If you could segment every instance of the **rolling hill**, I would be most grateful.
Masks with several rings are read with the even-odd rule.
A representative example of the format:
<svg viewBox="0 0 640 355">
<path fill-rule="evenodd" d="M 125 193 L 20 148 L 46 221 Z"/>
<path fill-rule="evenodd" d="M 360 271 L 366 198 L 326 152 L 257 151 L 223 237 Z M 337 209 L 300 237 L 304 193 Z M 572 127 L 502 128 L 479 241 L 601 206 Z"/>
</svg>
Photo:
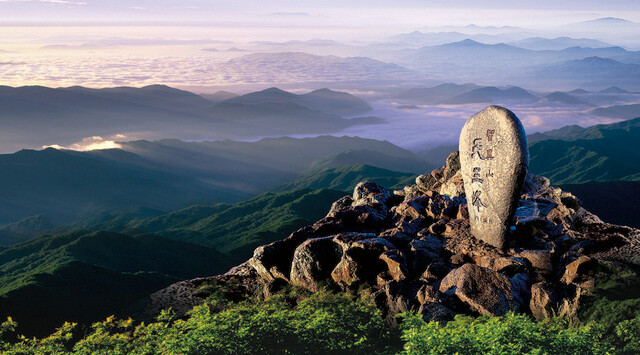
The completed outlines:
<svg viewBox="0 0 640 355">
<path fill-rule="evenodd" d="M 298 105 L 316 111 L 339 115 L 353 115 L 363 113 L 371 110 L 371 108 L 365 101 L 347 93 L 334 91 L 325 88 L 309 92 L 305 94 L 299 95 L 287 92 L 274 87 L 265 90 L 231 98 L 222 102 L 229 104 L 258 105 L 268 103 L 289 103 Z"/>
<path fill-rule="evenodd" d="M 569 85 L 587 87 L 600 87 L 608 85 L 613 82 L 626 86 L 634 88 L 638 86 L 636 78 L 640 75 L 640 65 L 623 63 L 613 59 L 596 56 L 592 56 L 581 59 L 568 60 L 539 66 L 531 69 L 527 76 L 529 78 L 544 78 L 548 79 L 547 85 L 561 85 L 565 86 Z M 586 77 L 584 73 L 590 73 Z"/>
<path fill-rule="evenodd" d="M 0 194 L 2 202 L 0 209 L 0 222 L 11 223 L 27 217 L 42 214 L 54 222 L 66 221 L 83 213 L 90 214 L 104 209 L 123 208 L 130 206 L 145 206 L 158 209 L 175 208 L 186 202 L 206 198 L 215 198 L 222 201 L 240 198 L 243 193 L 207 184 L 195 178 L 165 169 L 156 168 L 153 164 L 134 154 L 119 150 L 98 153 L 102 155 L 109 154 L 117 154 L 120 159 L 105 159 L 97 154 L 58 150 L 50 148 L 40 151 L 23 150 L 13 154 L 0 155 L 0 163 L 3 173 L 0 177 Z"/>
<path fill-rule="evenodd" d="M 587 38 L 573 38 L 564 36 L 562 37 L 550 38 L 532 37 L 512 42 L 510 44 L 517 47 L 534 50 L 561 50 L 572 47 L 604 48 L 609 47 L 613 47 L 609 44 L 598 40 Z"/>
<path fill-rule="evenodd" d="M 121 149 L 112 149 L 81 152 L 49 148 L 41 151 L 24 150 L 13 154 L 0 155 L 0 163 L 3 173 L 0 177 L 0 245 L 9 245 L 29 238 L 50 228 L 105 211 L 139 208 L 161 211 L 169 211 L 198 202 L 237 202 L 276 188 L 308 173 L 310 169 L 334 168 L 339 166 L 365 164 L 381 168 L 414 174 L 432 170 L 434 166 L 410 152 L 385 141 L 348 137 L 321 136 L 314 138 L 295 139 L 286 137 L 265 139 L 255 142 L 218 141 L 212 142 L 186 142 L 175 140 L 121 142 Z M 43 220 L 47 220 L 47 228 L 43 227 Z"/>
<path fill-rule="evenodd" d="M 604 131 L 621 130 L 629 131 L 640 126 L 640 117 L 611 124 L 601 124 L 587 127 L 583 127 L 576 125 L 565 126 L 558 129 L 553 130 L 540 133 L 536 133 L 528 136 L 528 141 L 531 143 L 540 140 L 547 140 L 551 139 L 564 140 L 585 139 L 594 138 L 601 138 Z"/>
<path fill-rule="evenodd" d="M 300 96 L 275 89 L 271 89 L 238 97 L 229 97 L 223 102 L 214 102 L 192 93 L 159 84 L 140 88 L 125 87 L 92 89 L 82 87 L 54 88 L 35 86 L 16 87 L 0 86 L 0 110 L 3 114 L 2 130 L 0 130 L 0 152 L 14 151 L 24 148 L 38 148 L 49 145 L 69 146 L 88 137 L 99 136 L 105 138 L 133 133 L 134 137 L 142 132 L 147 136 L 183 138 L 193 140 L 258 137 L 307 133 L 328 133 L 338 131 L 354 125 L 380 123 L 371 119 L 344 119 L 339 115 L 352 115 L 370 110 L 367 103 L 347 93 L 321 89 Z M 269 91 L 279 91 L 277 95 L 269 95 Z M 291 100 L 281 99 L 287 95 Z M 262 100 L 254 100 L 258 96 Z"/>
<path fill-rule="evenodd" d="M 553 184 L 574 184 L 595 181 L 609 181 L 616 180 L 635 181 L 640 180 L 640 161 L 637 152 L 640 147 L 640 118 L 608 125 L 600 125 L 584 128 L 577 126 L 564 127 L 558 130 L 542 133 L 551 139 L 537 141 L 530 145 L 530 170 L 539 175 L 543 175 L 549 178 Z"/>
<path fill-rule="evenodd" d="M 451 83 L 447 83 L 429 88 L 415 88 L 404 91 L 396 95 L 396 98 L 422 104 L 434 105 L 452 97 L 463 94 L 478 88 L 480 88 L 474 84 L 467 84 L 459 85 Z"/>
<path fill-rule="evenodd" d="M 158 289 L 181 279 L 214 274 L 224 272 L 231 264 L 227 257 L 209 248 L 144 234 L 134 235 L 106 232 L 92 232 L 78 231 L 56 235 L 44 236 L 0 251 L 0 278 L 2 286 L 0 290 L 0 317 L 13 316 L 29 334 L 42 334 L 61 324 L 61 319 L 88 323 L 122 310 L 141 298 Z"/>
<path fill-rule="evenodd" d="M 588 102 L 584 100 L 571 95 L 567 93 L 556 91 L 544 96 L 540 101 L 568 105 L 575 105 L 590 106 L 594 106 Z"/>
<path fill-rule="evenodd" d="M 283 191 L 302 188 L 316 189 L 321 188 L 326 188 L 344 191 L 352 191 L 356 184 L 362 181 L 368 180 L 372 180 L 388 188 L 401 188 L 414 183 L 416 175 L 398 172 L 367 165 L 354 165 L 350 166 L 342 166 L 334 168 L 315 169 L 294 181 L 281 186 L 279 189 Z"/>
<path fill-rule="evenodd" d="M 70 225 L 55 227 L 56 232 L 28 240 L 12 246 L 0 248 L 0 317 L 13 316 L 28 335 L 39 335 L 49 332 L 63 321 L 76 321 L 86 324 L 135 306 L 139 299 L 178 280 L 221 273 L 230 267 L 249 258 L 255 247 L 282 238 L 297 229 L 310 224 L 326 215 L 332 203 L 347 194 L 346 190 L 363 180 L 375 179 L 390 186 L 404 185 L 415 178 L 414 174 L 397 172 L 365 165 L 320 169 L 318 164 L 298 179 L 280 188 L 281 192 L 264 194 L 246 201 L 234 204 L 214 203 L 194 205 L 167 213 L 159 210 L 147 208 L 132 208 L 96 213 Z M 3 231 L 10 235 L 13 230 L 37 231 L 51 227 L 43 216 L 37 216 L 5 227 Z M 42 229 L 27 229 L 38 226 Z"/>
<path fill-rule="evenodd" d="M 628 105 L 617 105 L 606 107 L 597 108 L 591 111 L 593 113 L 599 116 L 618 118 L 625 119 L 629 119 L 640 116 L 640 104 L 632 104 Z"/>
<path fill-rule="evenodd" d="M 506 89 L 502 89 L 495 87 L 482 87 L 458 95 L 442 101 L 439 103 L 453 105 L 475 103 L 496 103 L 525 102 L 534 102 L 538 100 L 538 98 L 522 88 L 514 86 Z"/>
</svg>

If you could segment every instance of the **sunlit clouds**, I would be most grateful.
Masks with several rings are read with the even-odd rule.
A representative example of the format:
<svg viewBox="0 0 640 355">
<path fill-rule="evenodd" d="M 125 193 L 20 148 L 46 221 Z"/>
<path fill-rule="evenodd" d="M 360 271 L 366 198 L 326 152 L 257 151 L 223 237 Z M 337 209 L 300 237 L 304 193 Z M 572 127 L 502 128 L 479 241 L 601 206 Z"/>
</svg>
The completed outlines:
<svg viewBox="0 0 640 355">
<path fill-rule="evenodd" d="M 75 143 L 65 147 L 57 144 L 43 146 L 42 149 L 50 148 L 59 149 L 63 149 L 79 151 L 87 151 L 107 149 L 117 149 L 121 148 L 121 145 L 112 140 L 106 140 L 100 136 L 85 137 L 81 142 Z M 120 134 L 113 136 L 119 139 L 127 139 L 126 135 Z"/>
</svg>

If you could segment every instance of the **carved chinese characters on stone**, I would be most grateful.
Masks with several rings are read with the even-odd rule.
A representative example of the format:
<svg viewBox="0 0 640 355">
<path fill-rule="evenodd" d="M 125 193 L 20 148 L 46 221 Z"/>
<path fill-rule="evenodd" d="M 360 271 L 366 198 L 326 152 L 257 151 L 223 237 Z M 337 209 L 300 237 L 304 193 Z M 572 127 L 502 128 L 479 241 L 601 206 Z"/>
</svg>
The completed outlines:
<svg viewBox="0 0 640 355">
<path fill-rule="evenodd" d="M 519 120 L 510 110 L 497 106 L 490 106 L 470 118 L 462 129 L 459 145 L 461 168 L 469 211 L 472 235 L 498 248 L 504 248 L 506 241 L 507 233 L 517 206 L 528 165 L 528 150 L 525 132 Z"/>
</svg>

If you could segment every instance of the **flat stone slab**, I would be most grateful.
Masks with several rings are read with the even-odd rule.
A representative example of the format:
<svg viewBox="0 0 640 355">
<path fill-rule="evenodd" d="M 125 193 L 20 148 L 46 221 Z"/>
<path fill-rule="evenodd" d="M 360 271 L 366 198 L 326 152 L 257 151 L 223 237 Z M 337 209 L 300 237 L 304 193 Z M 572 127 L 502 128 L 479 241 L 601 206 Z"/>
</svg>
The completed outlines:
<svg viewBox="0 0 640 355">
<path fill-rule="evenodd" d="M 490 106 L 468 119 L 461 132 L 459 146 L 461 169 L 470 218 L 471 232 L 475 237 L 498 248 L 505 247 L 507 233 L 517 206 L 528 167 L 529 155 L 525 131 L 519 119 L 509 110 L 499 106 Z"/>
</svg>

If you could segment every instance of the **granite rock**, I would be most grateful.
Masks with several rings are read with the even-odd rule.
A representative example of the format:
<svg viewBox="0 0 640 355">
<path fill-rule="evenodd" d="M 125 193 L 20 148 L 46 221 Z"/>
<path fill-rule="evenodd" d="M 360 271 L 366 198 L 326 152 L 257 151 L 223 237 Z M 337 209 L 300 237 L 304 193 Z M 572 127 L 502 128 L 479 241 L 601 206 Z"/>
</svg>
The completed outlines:
<svg viewBox="0 0 640 355">
<path fill-rule="evenodd" d="M 490 106 L 470 118 L 462 129 L 459 144 L 461 170 L 465 192 L 469 206 L 471 233 L 477 238 L 497 248 L 505 247 L 507 234 L 518 203 L 528 168 L 528 152 L 526 135 L 520 121 L 510 110 L 497 106 Z"/>
</svg>

